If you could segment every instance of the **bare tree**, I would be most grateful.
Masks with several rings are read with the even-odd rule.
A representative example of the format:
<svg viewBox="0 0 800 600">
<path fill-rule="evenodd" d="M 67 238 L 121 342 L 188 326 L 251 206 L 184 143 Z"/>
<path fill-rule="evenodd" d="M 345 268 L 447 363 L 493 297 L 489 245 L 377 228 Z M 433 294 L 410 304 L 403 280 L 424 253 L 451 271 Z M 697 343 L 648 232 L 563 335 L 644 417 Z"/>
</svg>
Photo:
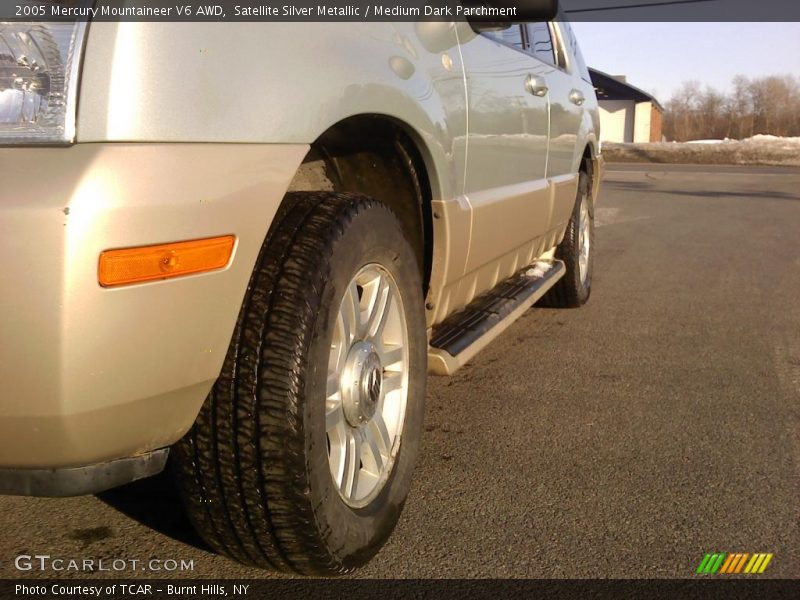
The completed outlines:
<svg viewBox="0 0 800 600">
<path fill-rule="evenodd" d="M 666 105 L 663 124 L 664 134 L 668 140 L 683 141 L 699 139 L 719 139 L 725 137 L 741 139 L 758 134 L 770 134 L 780 136 L 800 136 L 800 82 L 795 76 L 769 76 L 753 79 L 738 75 L 733 79 L 731 91 L 725 95 L 710 87 L 702 89 L 698 82 L 685 82 Z"/>
</svg>

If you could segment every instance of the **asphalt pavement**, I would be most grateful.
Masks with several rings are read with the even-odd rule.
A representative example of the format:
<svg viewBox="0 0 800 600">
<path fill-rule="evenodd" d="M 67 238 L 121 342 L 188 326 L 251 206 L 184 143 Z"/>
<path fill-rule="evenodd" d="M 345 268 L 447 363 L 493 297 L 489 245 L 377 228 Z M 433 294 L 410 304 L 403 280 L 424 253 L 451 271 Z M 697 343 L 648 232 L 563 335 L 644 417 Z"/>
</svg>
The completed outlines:
<svg viewBox="0 0 800 600">
<path fill-rule="evenodd" d="M 705 552 L 772 552 L 774 556 L 763 576 L 800 578 L 800 169 L 663 165 L 609 165 L 596 213 L 596 258 L 593 291 L 588 305 L 577 310 L 532 309 L 453 378 L 430 378 L 424 444 L 412 492 L 396 531 L 378 557 L 357 575 L 365 577 L 484 577 L 579 578 L 602 577 L 692 577 Z M 156 479 L 95 496 L 66 499 L 0 497 L 0 577 L 264 577 L 269 575 L 213 554 L 197 540 L 162 480 Z M 47 554 L 52 557 L 136 561 L 155 559 L 193 561 L 192 570 L 147 572 L 136 569 L 95 573 L 17 571 L 13 559 L 20 554 Z"/>
</svg>

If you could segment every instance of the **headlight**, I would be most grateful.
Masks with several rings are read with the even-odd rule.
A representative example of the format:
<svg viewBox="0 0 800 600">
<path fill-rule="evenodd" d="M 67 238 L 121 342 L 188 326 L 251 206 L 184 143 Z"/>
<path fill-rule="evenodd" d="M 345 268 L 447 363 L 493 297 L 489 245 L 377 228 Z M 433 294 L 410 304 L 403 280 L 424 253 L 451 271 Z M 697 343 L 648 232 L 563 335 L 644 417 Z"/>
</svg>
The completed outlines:
<svg viewBox="0 0 800 600">
<path fill-rule="evenodd" d="M 75 135 L 75 111 L 79 66 L 86 29 L 86 23 L 1 22 L 0 27 L 0 144 L 17 143 L 72 143 Z"/>
</svg>

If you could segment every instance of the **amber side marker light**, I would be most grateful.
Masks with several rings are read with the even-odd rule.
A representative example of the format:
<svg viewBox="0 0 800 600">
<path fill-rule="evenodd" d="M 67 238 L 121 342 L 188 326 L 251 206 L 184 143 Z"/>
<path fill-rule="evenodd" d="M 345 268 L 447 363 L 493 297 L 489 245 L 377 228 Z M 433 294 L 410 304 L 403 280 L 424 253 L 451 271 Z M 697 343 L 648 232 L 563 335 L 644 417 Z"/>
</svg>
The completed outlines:
<svg viewBox="0 0 800 600">
<path fill-rule="evenodd" d="M 165 244 L 104 251 L 100 256 L 98 270 L 98 281 L 102 287 L 111 287 L 164 279 L 205 272 L 224 268 L 228 263 L 232 254 L 236 238 L 232 235 Z"/>
</svg>

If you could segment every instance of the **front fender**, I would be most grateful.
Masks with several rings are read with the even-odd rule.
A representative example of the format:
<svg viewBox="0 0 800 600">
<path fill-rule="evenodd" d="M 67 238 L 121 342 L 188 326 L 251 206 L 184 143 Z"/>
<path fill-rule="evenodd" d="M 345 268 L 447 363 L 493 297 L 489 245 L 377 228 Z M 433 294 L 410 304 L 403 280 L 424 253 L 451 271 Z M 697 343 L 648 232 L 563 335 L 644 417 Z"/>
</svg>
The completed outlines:
<svg viewBox="0 0 800 600">
<path fill-rule="evenodd" d="M 430 164 L 435 198 L 453 198 L 458 192 L 457 162 L 463 159 L 466 134 L 466 103 L 456 35 L 453 27 L 441 27 L 433 33 L 422 23 L 317 23 L 301 25 L 289 23 L 175 23 L 131 22 L 92 24 L 87 42 L 80 95 L 77 136 L 79 142 L 172 142 L 313 143 L 327 128 L 348 117 L 360 114 L 383 114 L 401 121 L 416 136 Z"/>
</svg>

